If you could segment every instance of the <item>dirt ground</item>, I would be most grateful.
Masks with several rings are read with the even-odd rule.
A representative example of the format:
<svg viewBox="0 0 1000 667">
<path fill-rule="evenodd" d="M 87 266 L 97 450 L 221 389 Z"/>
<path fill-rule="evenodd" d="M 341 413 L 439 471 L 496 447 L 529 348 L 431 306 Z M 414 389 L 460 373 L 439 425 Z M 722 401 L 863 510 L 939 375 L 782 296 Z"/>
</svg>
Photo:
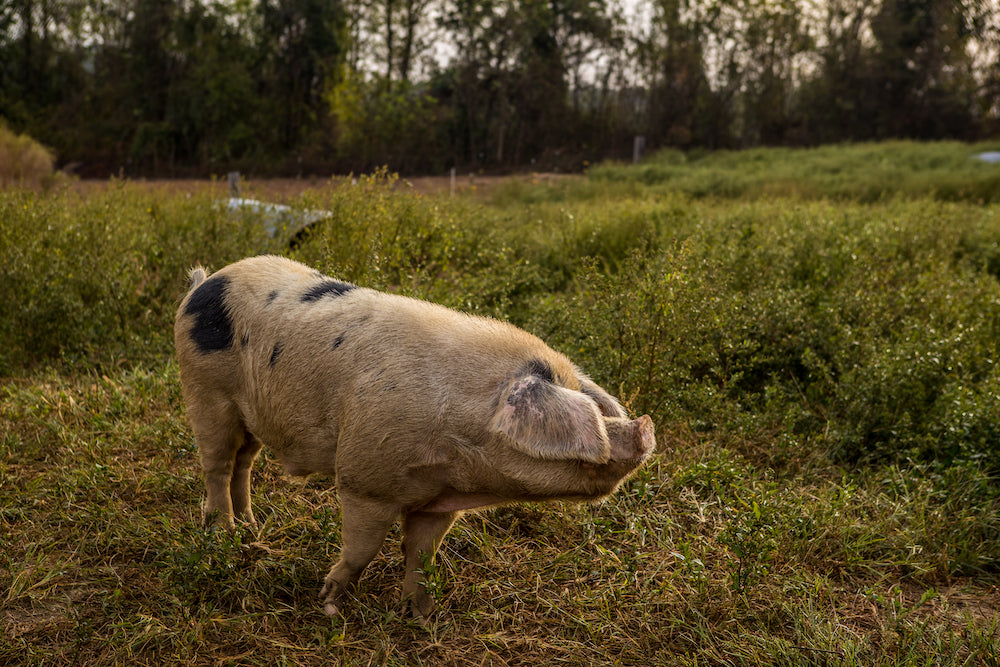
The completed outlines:
<svg viewBox="0 0 1000 667">
<path fill-rule="evenodd" d="M 466 173 L 455 177 L 454 184 L 449 176 L 401 177 L 394 183 L 393 188 L 401 191 L 409 189 L 424 195 L 445 195 L 454 194 L 489 196 L 498 186 L 511 181 L 520 181 L 526 183 L 552 185 L 566 179 L 583 178 L 579 175 L 552 173 L 532 173 L 498 176 Z M 245 178 L 240 181 L 239 193 L 241 197 L 262 200 L 277 203 L 288 203 L 305 192 L 342 184 L 352 177 L 346 176 L 335 176 L 327 178 L 317 177 L 262 179 Z M 156 191 L 191 192 L 208 192 L 221 198 L 230 196 L 230 188 L 226 177 L 214 179 L 172 179 L 154 180 L 138 179 L 129 181 L 131 185 Z M 79 180 L 73 182 L 69 189 L 82 193 L 108 188 L 115 181 L 107 180 Z"/>
</svg>

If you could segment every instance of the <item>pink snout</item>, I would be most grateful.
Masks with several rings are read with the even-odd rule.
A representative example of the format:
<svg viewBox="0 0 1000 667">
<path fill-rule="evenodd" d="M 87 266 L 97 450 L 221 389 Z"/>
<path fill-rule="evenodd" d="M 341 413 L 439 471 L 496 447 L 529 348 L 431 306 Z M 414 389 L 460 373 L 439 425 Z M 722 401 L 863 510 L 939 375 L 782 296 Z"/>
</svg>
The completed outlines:
<svg viewBox="0 0 1000 667">
<path fill-rule="evenodd" d="M 612 418 L 605 419 L 609 439 L 611 446 L 610 457 L 613 462 L 634 462 L 636 466 L 642 463 L 656 448 L 654 424 L 647 414 L 635 420 Z"/>
</svg>

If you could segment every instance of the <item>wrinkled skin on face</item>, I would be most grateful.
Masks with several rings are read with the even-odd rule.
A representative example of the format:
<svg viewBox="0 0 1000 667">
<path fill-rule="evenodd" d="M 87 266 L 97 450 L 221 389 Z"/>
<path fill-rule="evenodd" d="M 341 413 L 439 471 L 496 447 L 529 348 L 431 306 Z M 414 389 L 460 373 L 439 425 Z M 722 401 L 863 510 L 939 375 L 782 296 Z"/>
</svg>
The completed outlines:
<svg viewBox="0 0 1000 667">
<path fill-rule="evenodd" d="M 321 594 L 327 614 L 339 613 L 346 589 L 376 555 L 391 525 L 402 518 L 406 567 L 403 592 L 418 619 L 428 617 L 434 604 L 421 585 L 423 559 L 433 557 L 446 532 L 463 511 L 519 501 L 594 500 L 611 494 L 655 449 L 654 427 L 648 415 L 630 420 L 618 402 L 565 358 L 528 333 L 500 321 L 465 315 L 433 304 L 350 285 L 283 258 L 266 256 L 241 260 L 210 276 L 200 268 L 191 272 L 191 289 L 179 307 L 174 332 L 185 402 L 198 447 L 207 490 L 206 523 L 232 528 L 237 520 L 254 523 L 250 497 L 250 467 L 265 442 L 290 474 L 334 473 L 342 512 L 342 554 L 326 578 Z"/>
</svg>

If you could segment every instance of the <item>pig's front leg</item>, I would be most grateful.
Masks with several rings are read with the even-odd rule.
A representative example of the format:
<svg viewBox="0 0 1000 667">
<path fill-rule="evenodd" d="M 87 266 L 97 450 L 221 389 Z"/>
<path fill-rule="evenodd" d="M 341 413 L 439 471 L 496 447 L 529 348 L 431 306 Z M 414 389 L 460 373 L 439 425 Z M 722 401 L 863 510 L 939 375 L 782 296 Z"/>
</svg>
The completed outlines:
<svg viewBox="0 0 1000 667">
<path fill-rule="evenodd" d="M 457 512 L 436 512 L 414 511 L 406 514 L 403 525 L 403 550 L 405 557 L 405 576 L 403 584 L 403 599 L 410 602 L 413 616 L 424 623 L 434 610 L 434 600 L 426 589 L 423 568 L 433 563 L 435 554 L 444 536 L 461 513 Z"/>
<path fill-rule="evenodd" d="M 341 557 L 325 578 L 325 584 L 319 595 L 324 600 L 324 611 L 331 616 L 339 614 L 343 606 L 343 599 L 347 587 L 354 581 L 377 554 L 391 526 L 399 515 L 395 509 L 341 492 L 340 499 L 342 510 L 342 542 Z"/>
</svg>

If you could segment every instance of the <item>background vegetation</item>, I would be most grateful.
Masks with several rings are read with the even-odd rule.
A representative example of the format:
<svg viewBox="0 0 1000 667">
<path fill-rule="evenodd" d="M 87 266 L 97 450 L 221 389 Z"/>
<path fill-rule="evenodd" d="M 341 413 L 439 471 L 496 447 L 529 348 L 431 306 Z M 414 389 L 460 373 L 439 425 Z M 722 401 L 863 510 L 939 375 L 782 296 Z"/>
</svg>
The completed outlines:
<svg viewBox="0 0 1000 667">
<path fill-rule="evenodd" d="M 25 134 L 15 134 L 0 119 L 0 187 L 11 185 L 34 187 L 47 187 L 54 183 L 54 157 L 49 150 Z"/>
<path fill-rule="evenodd" d="M 61 164 L 86 175 L 210 175 L 237 169 L 253 174 L 356 173 L 382 165 L 406 173 L 527 167 L 579 171 L 586 162 L 631 155 L 634 135 L 643 135 L 651 148 L 716 149 L 907 138 L 976 140 L 995 137 L 1000 129 L 1000 6 L 974 0 L 459 0 L 12 0 L 0 4 L 0 117 L 54 149 Z"/>
<path fill-rule="evenodd" d="M 295 205 L 331 212 L 295 249 L 266 234 L 258 218 L 221 209 L 206 194 L 155 195 L 122 181 L 84 199 L 69 189 L 0 191 L 0 568 L 0 662 L 7 664 L 323 664 L 456 664 L 995 665 L 1000 651 L 1000 421 L 1000 211 L 990 195 L 999 168 L 969 157 L 997 145 L 891 144 L 810 151 L 777 150 L 711 155 L 664 153 L 639 168 L 602 164 L 591 176 L 540 187 L 516 180 L 484 200 L 417 196 L 385 171 L 350 184 L 311 189 Z M 245 254 L 283 252 L 344 279 L 512 320 L 564 351 L 636 412 L 654 416 L 660 448 L 652 463 L 602 506 L 521 505 L 468 516 L 449 534 L 431 581 L 442 607 L 427 630 L 400 616 L 401 556 L 387 547 L 363 578 L 344 619 L 327 619 L 315 596 L 339 545 L 339 516 L 331 479 L 290 480 L 267 455 L 254 472 L 260 528 L 223 536 L 199 528 L 200 471 L 181 402 L 169 331 L 188 267 L 198 261 L 217 268 Z M 940 188 L 926 188 L 935 164 L 957 165 L 960 174 Z M 682 178 L 672 165 L 690 163 Z"/>
</svg>

